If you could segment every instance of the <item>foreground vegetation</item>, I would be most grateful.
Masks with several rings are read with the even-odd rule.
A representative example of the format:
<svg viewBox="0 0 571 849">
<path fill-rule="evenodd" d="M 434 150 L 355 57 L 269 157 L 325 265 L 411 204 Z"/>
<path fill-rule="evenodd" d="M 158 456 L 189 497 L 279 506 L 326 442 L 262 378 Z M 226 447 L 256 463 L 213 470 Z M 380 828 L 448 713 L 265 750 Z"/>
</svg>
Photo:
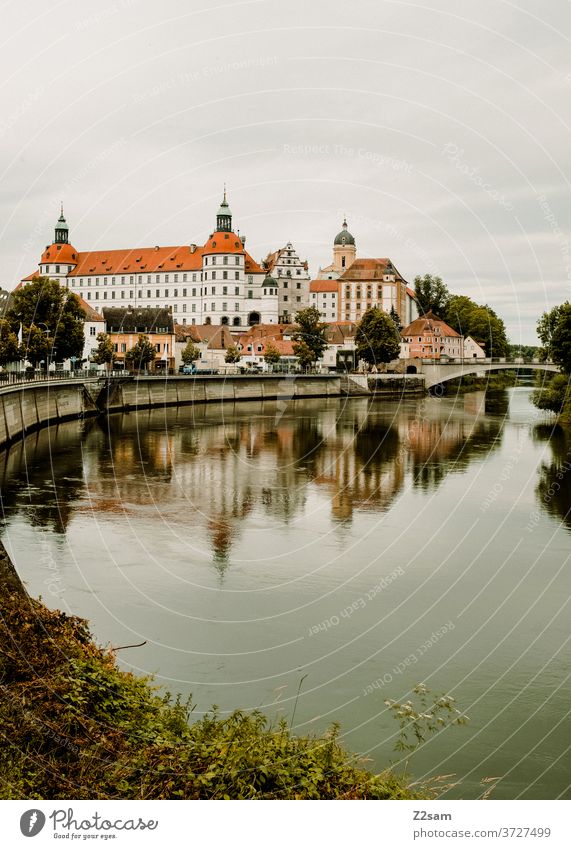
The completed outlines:
<svg viewBox="0 0 571 849">
<path fill-rule="evenodd" d="M 532 400 L 539 409 L 548 410 L 557 413 L 559 423 L 565 426 L 571 426 L 571 306 L 570 302 L 565 302 L 542 315 L 537 324 L 537 333 L 542 343 L 541 358 L 551 360 L 559 366 L 560 373 L 549 377 L 545 375 L 538 375 L 535 391 Z"/>
<path fill-rule="evenodd" d="M 194 722 L 189 722 L 190 706 L 157 693 L 148 681 L 118 669 L 113 653 L 95 646 L 85 621 L 45 607 L 20 592 L 3 592 L 0 625 L 0 713 L 3 737 L 0 758 L 3 798 L 16 799 L 67 798 L 184 799 L 409 799 L 422 797 L 411 790 L 406 779 L 388 770 L 375 776 L 341 747 L 336 726 L 322 737 L 295 737 L 284 720 L 273 727 L 262 714 L 237 712 L 223 719 L 214 712 Z"/>
</svg>

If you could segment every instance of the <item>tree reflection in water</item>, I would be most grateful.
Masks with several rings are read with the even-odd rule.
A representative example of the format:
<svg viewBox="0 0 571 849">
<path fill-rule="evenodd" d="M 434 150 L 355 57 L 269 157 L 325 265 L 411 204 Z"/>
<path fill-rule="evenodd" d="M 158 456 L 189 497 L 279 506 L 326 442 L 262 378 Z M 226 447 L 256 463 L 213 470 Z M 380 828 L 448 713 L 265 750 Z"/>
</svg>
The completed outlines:
<svg viewBox="0 0 571 849">
<path fill-rule="evenodd" d="M 551 450 L 551 461 L 547 463 L 543 462 L 540 467 L 536 493 L 538 504 L 552 516 L 562 521 L 567 527 L 571 529 L 571 432 L 559 426 L 539 425 L 534 428 L 533 435 L 535 441 L 548 442 Z"/>
</svg>

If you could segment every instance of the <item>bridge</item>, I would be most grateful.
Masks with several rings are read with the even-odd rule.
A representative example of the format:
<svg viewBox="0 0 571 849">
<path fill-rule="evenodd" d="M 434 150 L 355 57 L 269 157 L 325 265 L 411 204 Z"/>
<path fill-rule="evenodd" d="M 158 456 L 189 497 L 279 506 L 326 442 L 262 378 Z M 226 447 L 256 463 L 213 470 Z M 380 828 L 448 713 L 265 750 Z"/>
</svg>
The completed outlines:
<svg viewBox="0 0 571 849">
<path fill-rule="evenodd" d="M 552 372 L 559 372 L 559 367 L 553 363 L 549 362 L 526 361 L 521 358 L 510 359 L 500 358 L 484 358 L 482 359 L 452 359 L 445 361 L 423 360 L 409 360 L 411 365 L 407 365 L 407 373 L 413 373 L 411 369 L 416 368 L 416 373 L 424 375 L 426 389 L 469 374 L 480 374 L 484 372 L 490 372 L 504 370 L 538 370 Z"/>
</svg>

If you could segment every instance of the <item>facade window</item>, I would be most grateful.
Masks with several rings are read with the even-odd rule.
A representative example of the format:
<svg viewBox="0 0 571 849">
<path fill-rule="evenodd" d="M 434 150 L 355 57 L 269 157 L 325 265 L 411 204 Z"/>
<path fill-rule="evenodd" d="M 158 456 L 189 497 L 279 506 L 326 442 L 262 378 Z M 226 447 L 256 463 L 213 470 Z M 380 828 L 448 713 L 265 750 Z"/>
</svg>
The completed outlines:
<svg viewBox="0 0 571 849">
<path fill-rule="evenodd" d="M 238 265 L 240 264 L 240 259 L 237 255 L 235 258 L 235 264 Z"/>
<path fill-rule="evenodd" d="M 216 265 L 217 259 L 215 255 L 213 258 L 212 256 L 212 264 Z"/>
<path fill-rule="evenodd" d="M 239 287 L 235 287 L 235 295 L 239 295 L 240 294 L 239 289 Z"/>
<path fill-rule="evenodd" d="M 236 302 L 234 305 L 234 308 L 235 312 L 239 312 L 239 303 Z"/>
<path fill-rule="evenodd" d="M 87 299 L 90 300 L 91 300 L 91 292 L 87 292 Z"/>
<path fill-rule="evenodd" d="M 130 295 L 129 295 L 131 302 L 134 298 L 134 291 L 132 290 L 130 290 Z"/>
<path fill-rule="evenodd" d="M 223 286 L 222 289 L 222 293 L 223 295 L 227 295 L 228 293 L 228 288 L 227 286 Z"/>
<path fill-rule="evenodd" d="M 95 294 L 95 299 L 99 299 L 99 292 L 96 291 Z"/>
<path fill-rule="evenodd" d="M 196 288 L 193 288 L 192 291 L 192 296 L 195 297 L 196 295 L 196 290 L 197 292 Z"/>
<path fill-rule="evenodd" d="M 138 298 L 141 299 L 142 299 L 142 290 L 138 290 Z"/>
<path fill-rule="evenodd" d="M 196 282 L 196 273 L 193 273 L 192 276 L 192 282 Z"/>
<path fill-rule="evenodd" d="M 178 289 L 174 289 L 173 295 L 174 297 L 178 297 Z"/>
<path fill-rule="evenodd" d="M 158 283 L 159 283 L 160 279 L 160 275 L 158 274 L 156 274 L 155 278 L 155 282 Z"/>
<path fill-rule="evenodd" d="M 169 282 L 169 275 L 167 274 L 165 274 L 165 282 Z"/>
<path fill-rule="evenodd" d="M 297 281 L 296 283 L 296 287 L 298 290 L 301 289 L 301 282 Z"/>
<path fill-rule="evenodd" d="M 125 278 L 123 275 L 121 278 L 121 284 L 124 284 L 125 282 Z M 112 282 L 116 282 L 114 280 L 114 278 Z"/>
<path fill-rule="evenodd" d="M 151 297 L 151 290 L 147 290 L 147 292 L 146 297 L 150 299 Z"/>
<path fill-rule="evenodd" d="M 227 271 L 223 271 L 223 279 L 227 280 L 228 278 L 228 273 Z"/>
<path fill-rule="evenodd" d="M 187 273 L 183 273 L 183 282 L 187 282 Z"/>
<path fill-rule="evenodd" d="M 185 288 L 183 288 L 182 292 L 182 296 L 185 297 L 187 297 L 187 289 Z"/>
<path fill-rule="evenodd" d="M 211 275 L 211 279 L 216 279 L 216 271 L 213 271 Z"/>
<path fill-rule="evenodd" d="M 117 354 L 118 350 L 118 343 L 114 343 L 113 345 L 113 349 Z"/>
<path fill-rule="evenodd" d="M 215 312 L 215 303 L 211 303 L 211 311 L 214 312 Z"/>
<path fill-rule="evenodd" d="M 92 326 L 90 328 L 90 335 L 92 336 L 96 336 L 96 327 Z"/>
<path fill-rule="evenodd" d="M 229 257 L 225 256 L 223 258 L 223 264 L 226 265 L 228 264 L 228 258 Z"/>
<path fill-rule="evenodd" d="M 138 283 L 139 285 L 142 284 L 142 275 L 139 275 L 138 278 Z"/>
<path fill-rule="evenodd" d="M 183 303 L 182 308 L 183 313 L 186 313 L 187 311 L 187 306 L 188 305 L 184 304 Z"/>
<path fill-rule="evenodd" d="M 55 267 L 55 272 L 58 273 L 60 272 L 60 267 L 61 266 L 57 265 Z"/>
<path fill-rule="evenodd" d="M 249 299 L 253 298 L 253 292 L 252 290 L 248 290 L 247 296 Z"/>
<path fill-rule="evenodd" d="M 191 307 L 191 312 L 196 312 L 196 304 L 192 304 Z"/>
<path fill-rule="evenodd" d="M 283 284 L 283 289 L 288 288 L 288 281 L 284 281 Z"/>
<path fill-rule="evenodd" d="M 216 294 L 216 287 L 212 286 L 214 287 L 211 287 L 211 294 L 214 295 Z"/>
<path fill-rule="evenodd" d="M 161 290 L 157 289 L 155 291 L 155 296 L 156 298 L 160 297 L 160 291 Z"/>
<path fill-rule="evenodd" d="M 248 284 L 252 285 L 253 283 L 253 275 L 248 275 Z"/>
<path fill-rule="evenodd" d="M 174 281 L 175 283 L 178 282 L 178 278 L 179 276 L 178 274 L 174 274 Z"/>
<path fill-rule="evenodd" d="M 156 343 L 155 346 L 155 350 L 158 352 L 160 352 L 161 348 L 160 343 Z"/>
<path fill-rule="evenodd" d="M 116 293 L 113 289 L 111 292 L 111 298 L 114 299 L 115 299 Z"/>
<path fill-rule="evenodd" d="M 287 295 L 283 296 L 284 303 L 285 302 L 289 301 L 288 300 L 288 296 Z"/>
<path fill-rule="evenodd" d="M 239 280 L 239 278 L 240 276 L 238 271 L 236 271 L 235 274 L 235 280 Z"/>
<path fill-rule="evenodd" d="M 223 302 L 222 307 L 222 311 L 225 312 L 227 311 L 227 302 Z"/>
<path fill-rule="evenodd" d="M 169 296 L 169 290 L 167 289 L 165 289 L 165 298 L 168 298 Z"/>
<path fill-rule="evenodd" d="M 121 343 L 121 351 L 122 353 L 126 353 L 126 343 Z"/>
</svg>

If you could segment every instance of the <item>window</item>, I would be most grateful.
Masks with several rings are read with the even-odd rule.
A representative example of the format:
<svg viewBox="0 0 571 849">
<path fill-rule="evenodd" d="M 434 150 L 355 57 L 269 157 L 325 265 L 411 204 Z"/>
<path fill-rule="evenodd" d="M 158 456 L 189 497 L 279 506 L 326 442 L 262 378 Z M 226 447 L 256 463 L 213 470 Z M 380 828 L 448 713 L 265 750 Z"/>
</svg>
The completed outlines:
<svg viewBox="0 0 571 849">
<path fill-rule="evenodd" d="M 130 293 L 129 295 L 131 302 L 134 298 L 134 291 L 132 290 L 130 290 Z"/>
<path fill-rule="evenodd" d="M 235 274 L 235 280 L 239 280 L 240 274 L 239 276 L 239 272 L 236 271 Z"/>
<path fill-rule="evenodd" d="M 301 282 L 297 281 L 296 283 L 296 287 L 298 290 L 301 289 Z"/>
<path fill-rule="evenodd" d="M 235 303 L 234 306 L 234 308 L 235 312 L 239 312 L 239 303 Z"/>
<path fill-rule="evenodd" d="M 118 352 L 118 344 L 114 342 L 113 347 L 114 352 Z"/>
<path fill-rule="evenodd" d="M 216 294 L 216 287 L 212 286 L 214 287 L 211 287 L 211 294 L 214 295 Z"/>
<path fill-rule="evenodd" d="M 196 288 L 193 288 L 192 291 L 192 296 L 195 297 L 196 297 L 196 290 L 197 292 Z"/>
<path fill-rule="evenodd" d="M 215 307 L 215 303 L 211 303 L 211 311 L 214 312 L 216 308 Z"/>
<path fill-rule="evenodd" d="M 248 275 L 248 284 L 251 285 L 253 284 L 253 275 Z"/>
<path fill-rule="evenodd" d="M 283 298 L 284 302 L 287 302 L 288 301 L 288 297 L 286 294 Z"/>
<path fill-rule="evenodd" d="M 185 297 L 187 297 L 187 289 L 185 288 L 183 288 L 182 292 L 182 296 Z"/>
<path fill-rule="evenodd" d="M 126 343 L 121 343 L 121 351 L 122 353 L 126 353 Z"/>
<path fill-rule="evenodd" d="M 223 271 L 223 279 L 227 280 L 228 278 L 228 273 L 227 271 Z"/>
<path fill-rule="evenodd" d="M 248 290 L 247 296 L 249 299 L 253 298 L 253 292 L 252 290 Z"/>
<path fill-rule="evenodd" d="M 173 293 L 173 297 L 178 297 L 178 289 L 174 289 Z"/>
<path fill-rule="evenodd" d="M 156 298 L 160 297 L 160 291 L 161 290 L 157 289 L 155 291 L 155 296 Z"/>
<path fill-rule="evenodd" d="M 187 282 L 187 273 L 183 273 L 183 282 Z"/>
<path fill-rule="evenodd" d="M 165 298 L 168 298 L 169 296 L 169 290 L 167 289 L 165 289 Z"/>
<path fill-rule="evenodd" d="M 183 303 L 182 308 L 183 313 L 186 313 L 187 311 L 187 306 L 188 305 L 184 304 Z"/>
<path fill-rule="evenodd" d="M 239 295 L 240 294 L 239 287 L 236 286 L 234 290 L 235 291 L 235 295 Z"/>
<path fill-rule="evenodd" d="M 223 302 L 222 305 L 222 311 L 225 312 L 227 311 L 227 302 Z"/>
<path fill-rule="evenodd" d="M 284 281 L 283 283 L 283 287 L 284 289 L 288 288 L 288 281 Z"/>
<path fill-rule="evenodd" d="M 138 283 L 139 285 L 142 284 L 142 275 L 139 275 L 138 278 Z"/>
<path fill-rule="evenodd" d="M 121 284 L 124 284 L 125 282 L 125 278 L 123 275 L 121 278 Z M 112 281 L 113 284 L 115 282 L 115 278 L 113 278 Z"/>
<path fill-rule="evenodd" d="M 296 272 L 297 275 L 301 275 L 301 270 L 299 269 L 297 269 Z M 299 283 L 298 286 L 299 288 Z"/>
<path fill-rule="evenodd" d="M 93 326 L 91 326 L 90 329 L 90 335 L 92 336 L 96 336 L 96 328 Z"/>
<path fill-rule="evenodd" d="M 155 278 L 155 282 L 158 283 L 159 283 L 160 279 L 160 275 L 158 274 L 156 274 Z"/>
<path fill-rule="evenodd" d="M 91 292 L 87 292 L 87 299 L 90 300 L 91 300 Z"/>
<path fill-rule="evenodd" d="M 196 312 L 196 304 L 192 304 L 191 307 L 191 312 Z"/>
<path fill-rule="evenodd" d="M 192 282 L 196 282 L 196 273 L 193 273 L 192 276 Z"/>
<path fill-rule="evenodd" d="M 240 259 L 237 255 L 235 258 L 235 264 L 238 265 L 240 264 Z"/>
<path fill-rule="evenodd" d="M 113 289 L 111 292 L 111 299 L 115 299 L 116 295 L 116 293 Z"/>
<path fill-rule="evenodd" d="M 222 293 L 223 295 L 227 295 L 228 293 L 228 288 L 227 286 L 223 286 L 222 289 Z"/>
<path fill-rule="evenodd" d="M 216 271 L 213 271 L 211 275 L 211 279 L 216 279 Z"/>
<path fill-rule="evenodd" d="M 167 273 L 165 276 L 165 282 L 169 282 L 169 276 Z"/>
<path fill-rule="evenodd" d="M 155 349 L 158 353 L 161 350 L 160 343 L 156 343 L 155 345 Z"/>
<path fill-rule="evenodd" d="M 216 264 L 217 259 L 214 255 L 214 257 L 212 257 L 212 264 Z"/>
<path fill-rule="evenodd" d="M 151 298 L 151 290 L 147 290 L 146 298 L 147 296 L 147 298 Z"/>
<path fill-rule="evenodd" d="M 223 264 L 226 265 L 228 264 L 228 258 L 229 257 L 225 256 L 223 258 Z"/>
<path fill-rule="evenodd" d="M 59 273 L 60 271 L 60 266 L 58 265 L 56 265 L 55 268 L 56 273 Z"/>
</svg>

